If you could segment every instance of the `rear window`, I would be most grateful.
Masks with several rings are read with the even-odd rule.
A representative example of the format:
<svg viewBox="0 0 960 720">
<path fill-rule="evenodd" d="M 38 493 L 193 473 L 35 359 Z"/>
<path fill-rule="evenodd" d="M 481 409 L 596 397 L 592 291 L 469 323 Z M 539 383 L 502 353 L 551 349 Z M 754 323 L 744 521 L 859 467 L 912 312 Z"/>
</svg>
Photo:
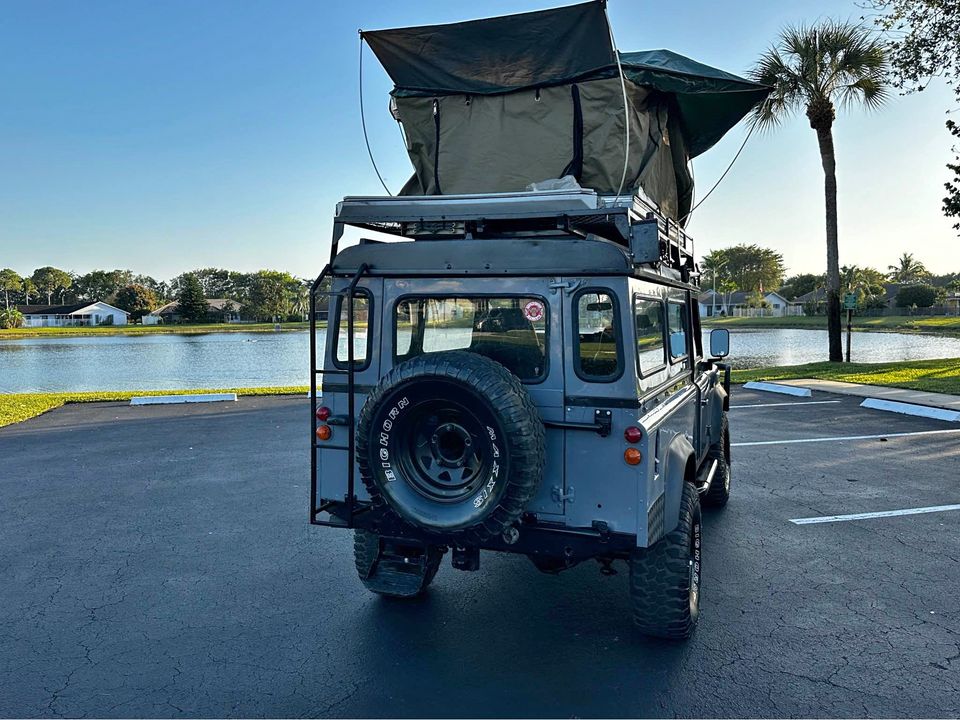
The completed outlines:
<svg viewBox="0 0 960 720">
<path fill-rule="evenodd" d="M 403 299 L 395 305 L 395 360 L 402 361 L 422 354 L 450 350 L 463 350 L 483 355 L 500 363 L 524 381 L 538 381 L 546 376 L 547 308 L 543 299 L 530 296 L 504 296 L 500 297 L 424 297 Z"/>
<path fill-rule="evenodd" d="M 585 290 L 576 295 L 575 360 L 575 370 L 582 379 L 595 382 L 606 382 L 615 380 L 621 375 L 622 369 L 620 343 L 616 301 L 611 293 L 601 291 Z"/>
</svg>

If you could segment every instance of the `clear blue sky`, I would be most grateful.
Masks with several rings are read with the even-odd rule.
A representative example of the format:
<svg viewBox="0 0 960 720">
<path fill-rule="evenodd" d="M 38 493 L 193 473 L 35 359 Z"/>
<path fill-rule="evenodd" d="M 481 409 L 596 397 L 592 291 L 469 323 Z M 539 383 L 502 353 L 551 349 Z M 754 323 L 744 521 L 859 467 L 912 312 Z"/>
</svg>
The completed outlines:
<svg viewBox="0 0 960 720">
<path fill-rule="evenodd" d="M 249 271 L 269 267 L 312 277 L 326 261 L 333 205 L 345 194 L 378 194 L 380 187 L 366 157 L 357 108 L 357 29 L 442 22 L 549 7 L 547 0 L 491 0 L 487 2 L 325 2 L 294 0 L 115 0 L 4 0 L 0 21 L 0 264 L 25 273 L 47 263 L 80 273 L 95 268 L 126 267 L 164 279 L 190 268 L 214 265 Z M 915 252 L 932 271 L 960 271 L 960 243 L 939 210 L 950 142 L 942 122 L 952 97 L 940 86 L 918 96 L 896 98 L 880 114 L 841 114 L 836 126 L 840 195 L 841 262 L 886 268 L 903 249 Z M 790 272 L 819 271 L 824 265 L 822 181 L 815 136 L 800 117 L 772 136 L 755 136 L 727 180 L 695 214 L 690 227 L 701 252 L 739 242 L 756 242 L 783 251 Z M 761 1 L 659 3 L 610 0 L 610 11 L 619 47 L 625 50 L 666 47 L 730 71 L 743 72 L 786 23 L 827 17 L 858 19 L 860 10 L 847 0 L 813 0 L 800 4 Z M 388 80 L 371 55 L 366 55 L 364 87 L 372 145 L 390 186 L 398 188 L 411 172 L 397 129 L 387 111 Z M 726 166 L 745 134 L 740 126 L 694 165 L 699 189 L 705 193 Z"/>
</svg>

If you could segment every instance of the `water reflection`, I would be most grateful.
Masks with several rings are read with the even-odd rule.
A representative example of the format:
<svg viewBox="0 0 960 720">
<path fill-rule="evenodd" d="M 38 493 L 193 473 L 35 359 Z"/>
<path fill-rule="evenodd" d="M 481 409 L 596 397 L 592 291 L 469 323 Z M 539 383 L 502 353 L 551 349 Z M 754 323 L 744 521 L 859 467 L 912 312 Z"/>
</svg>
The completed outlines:
<svg viewBox="0 0 960 720">
<path fill-rule="evenodd" d="M 307 332 L 257 333 L 232 332 L 196 335 L 94 336 L 25 339 L 0 341 L 0 392 L 169 389 L 293 385 L 309 384 Z M 825 330 L 783 330 L 732 331 L 730 361 L 734 367 L 774 366 L 826 360 L 827 334 Z M 853 333 L 852 344 L 853 360 L 875 362 L 960 356 L 960 339 L 895 333 Z M 365 337 L 358 335 L 357 357 L 364 352 Z"/>
</svg>

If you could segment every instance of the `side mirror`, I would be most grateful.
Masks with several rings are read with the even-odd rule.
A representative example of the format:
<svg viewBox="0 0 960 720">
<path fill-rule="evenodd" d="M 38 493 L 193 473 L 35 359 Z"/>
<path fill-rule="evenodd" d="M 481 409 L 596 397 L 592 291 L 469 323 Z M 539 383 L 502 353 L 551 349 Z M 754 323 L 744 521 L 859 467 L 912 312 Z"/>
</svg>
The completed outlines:
<svg viewBox="0 0 960 720">
<path fill-rule="evenodd" d="M 711 330 L 710 337 L 710 356 L 717 358 L 725 358 L 729 353 L 730 338 L 728 329 L 724 328 L 720 328 Z"/>
</svg>

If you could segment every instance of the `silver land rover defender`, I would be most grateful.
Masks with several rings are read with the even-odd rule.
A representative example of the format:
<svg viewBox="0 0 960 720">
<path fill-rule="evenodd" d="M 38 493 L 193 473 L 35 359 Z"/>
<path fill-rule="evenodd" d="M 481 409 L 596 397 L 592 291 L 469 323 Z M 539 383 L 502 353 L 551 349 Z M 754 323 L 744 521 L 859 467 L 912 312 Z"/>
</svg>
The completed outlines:
<svg viewBox="0 0 960 720">
<path fill-rule="evenodd" d="M 592 2 L 557 10 L 443 26 L 362 34 L 396 82 L 393 104 L 416 174 L 397 197 L 347 197 L 337 206 L 330 259 L 311 290 L 311 523 L 353 529 L 357 572 L 365 588 L 384 595 L 412 597 L 425 591 L 449 551 L 454 569 L 478 570 L 481 549 L 524 554 L 542 571 L 553 574 L 592 558 L 610 573 L 616 560 L 628 563 L 634 620 L 643 633 L 676 639 L 690 635 L 699 617 L 702 550 L 701 506 L 726 505 L 731 487 L 726 330 L 715 330 L 703 348 L 697 300 L 699 279 L 692 243 L 683 226 L 693 201 L 688 164 L 766 97 L 766 88 L 665 51 L 615 53 L 602 3 Z M 340 249 L 347 226 L 394 235 L 391 242 L 369 238 Z M 525 30 L 523 48 L 510 46 L 516 22 Z M 560 48 L 546 40 L 559 34 L 579 41 Z M 329 320 L 323 329 L 316 318 L 324 306 Z"/>
</svg>

